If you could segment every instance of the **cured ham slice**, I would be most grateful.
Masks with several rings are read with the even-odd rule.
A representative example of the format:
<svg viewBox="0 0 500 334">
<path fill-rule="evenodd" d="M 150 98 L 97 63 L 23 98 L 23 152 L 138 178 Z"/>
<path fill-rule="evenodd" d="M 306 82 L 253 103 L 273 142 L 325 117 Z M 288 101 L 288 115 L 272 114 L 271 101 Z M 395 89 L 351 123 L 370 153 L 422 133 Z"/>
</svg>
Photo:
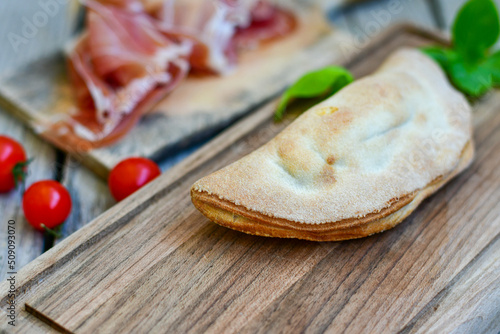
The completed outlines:
<svg viewBox="0 0 500 334">
<path fill-rule="evenodd" d="M 259 42 L 285 35 L 295 28 L 295 19 L 293 15 L 266 2 L 257 0 L 168 0 L 158 9 L 154 11 L 154 15 L 159 19 L 159 27 L 167 36 L 178 39 L 187 38 L 193 42 L 193 49 L 190 58 L 190 63 L 193 69 L 223 74 L 230 72 L 236 64 L 236 53 L 238 47 L 256 47 Z"/>
<path fill-rule="evenodd" d="M 254 8 L 251 13 L 251 19 L 248 25 L 237 27 L 233 40 L 233 43 L 236 48 L 241 49 L 256 48 L 260 43 L 269 41 L 276 38 L 289 34 L 296 26 L 296 21 L 294 16 L 289 12 L 272 5 L 266 2 L 260 1 Z"/>
<path fill-rule="evenodd" d="M 67 118 L 54 124 L 50 131 L 50 138 L 60 144 L 74 149 L 87 149 L 108 144 L 123 136 L 139 119 L 147 111 L 161 98 L 175 87 L 187 73 L 189 69 L 187 58 L 191 49 L 189 43 L 179 43 L 170 40 L 156 29 L 151 17 L 145 13 L 140 2 L 134 1 L 119 2 L 120 7 L 90 0 L 85 2 L 88 9 L 87 22 L 87 31 L 74 46 L 69 59 L 69 71 L 77 102 L 78 110 Z"/>
<path fill-rule="evenodd" d="M 113 143 L 129 131 L 137 121 L 180 82 L 190 70 L 218 73 L 227 73 L 235 63 L 237 47 L 256 46 L 259 42 L 289 33 L 295 24 L 292 15 L 266 3 L 256 0 L 167 0 L 155 9 L 144 9 L 145 0 L 80 0 L 87 7 L 86 30 L 71 49 L 69 56 L 69 76 L 73 87 L 77 108 L 70 113 L 51 123 L 44 135 L 59 146 L 71 151 L 83 151 Z"/>
</svg>

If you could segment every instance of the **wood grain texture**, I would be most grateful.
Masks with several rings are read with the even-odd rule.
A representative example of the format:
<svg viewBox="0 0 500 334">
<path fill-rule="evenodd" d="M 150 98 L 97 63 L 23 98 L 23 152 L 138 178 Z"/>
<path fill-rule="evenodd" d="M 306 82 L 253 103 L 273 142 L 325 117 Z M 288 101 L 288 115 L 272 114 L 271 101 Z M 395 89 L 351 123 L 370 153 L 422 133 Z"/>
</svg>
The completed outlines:
<svg viewBox="0 0 500 334">
<path fill-rule="evenodd" d="M 292 34 L 256 49 L 247 51 L 241 54 L 238 65 L 234 73 L 223 77 L 212 76 L 200 77 L 191 76 L 186 80 L 162 101 L 123 139 L 114 145 L 104 148 L 96 149 L 83 154 L 82 162 L 100 175 L 105 176 L 111 167 L 124 158 L 130 156 L 145 156 L 157 159 L 175 150 L 206 137 L 223 128 L 263 102 L 276 95 L 303 73 L 322 66 L 334 59 L 338 60 L 343 56 L 338 49 L 330 47 L 346 36 L 338 32 L 333 34 L 322 13 L 316 8 L 304 5 L 302 1 L 297 0 L 292 3 L 298 18 L 298 27 Z M 37 61 L 1 79 L 0 86 L 1 101 L 6 108 L 42 135 L 48 124 L 75 107 L 71 89 L 66 76 L 65 63 L 62 54 L 55 54 L 49 57 Z M 310 63 L 311 58 L 316 60 Z"/>
<path fill-rule="evenodd" d="M 7 272 L 12 271 L 7 268 L 8 242 L 7 238 L 8 232 L 8 220 L 15 220 L 16 254 L 16 271 L 24 266 L 42 253 L 43 245 L 43 234 L 33 229 L 26 221 L 22 209 L 22 194 L 20 189 L 4 194 L 0 194 L 0 216 L 2 217 L 0 233 L 0 281 L 8 277 Z M 39 180 L 53 178 L 55 155 L 55 150 L 48 144 L 41 141 L 27 129 L 11 116 L 0 113 L 0 134 L 8 136 L 17 140 L 22 143 L 28 157 L 37 157 L 30 165 L 29 172 L 26 182 L 27 185 Z"/>
<path fill-rule="evenodd" d="M 100 214 L 108 209 L 116 203 L 110 193 L 106 180 L 96 176 L 93 172 L 83 166 L 80 161 L 72 157 L 67 157 L 64 166 L 64 174 L 62 180 L 63 185 L 67 188 L 71 195 L 73 204 L 73 208 L 69 217 L 63 225 L 60 231 L 62 236 L 55 241 L 58 243 L 90 222 Z M 159 163 L 160 168 L 164 172 L 171 168 L 178 163 L 200 148 L 200 145 L 195 145 Z"/>
<path fill-rule="evenodd" d="M 78 13 L 77 6 L 77 1 L 28 0 L 21 2 L 4 1 L 0 3 L 0 43 L 2 47 L 0 54 L 0 71 L 1 75 L 7 75 L 36 59 L 48 54 L 61 47 L 74 30 Z M 21 192 L 14 192 L 4 195 L 0 195 L 0 217 L 5 219 L 2 223 L 2 232 L 0 236 L 0 250 L 1 254 L 0 265 L 0 280 L 6 278 L 7 220 L 12 219 L 16 221 L 16 234 L 17 270 L 41 254 L 44 248 L 44 238 L 42 234 L 32 229 L 25 220 L 21 205 L 22 197 Z M 59 167 L 56 158 L 56 150 L 51 146 L 32 133 L 29 129 L 0 108 L 0 133 L 17 139 L 25 148 L 29 157 L 36 158 L 30 166 L 30 175 L 27 180 L 27 185 L 43 179 L 53 179 L 56 175 L 56 171 Z"/>
<path fill-rule="evenodd" d="M 0 280 L 3 282 L 11 275 L 6 273 L 11 270 L 7 267 L 7 257 L 8 253 L 7 242 L 7 224 L 8 220 L 12 219 L 16 221 L 16 271 L 22 268 L 36 258 L 42 253 L 44 246 L 44 238 L 43 234 L 35 230 L 26 222 L 22 208 L 22 195 L 20 191 L 14 191 L 7 194 L 0 194 L 0 217 L 2 217 L 0 236 Z M 17 140 L 22 143 L 28 156 L 37 158 L 30 164 L 30 171 L 26 181 L 27 185 L 43 179 L 53 179 L 56 161 L 55 157 L 56 153 L 55 149 L 48 144 L 42 141 L 16 119 L 0 110 L 0 134 L 5 134 Z M 36 318 L 18 307 L 17 319 L 23 322 L 27 327 L 33 330 L 44 329 L 49 333 L 54 331 L 47 325 L 41 322 Z M 9 330 L 12 329 L 6 326 L 6 320 L 1 324 Z M 5 313 L 1 314 L 7 319 Z M 16 279 L 19 279 L 19 275 L 16 275 Z M 29 324 L 33 324 L 34 328 Z"/>
<path fill-rule="evenodd" d="M 106 180 L 97 177 L 88 169 L 82 166 L 79 161 L 71 157 L 67 157 L 65 164 L 65 168 L 64 175 L 62 179 L 62 183 L 68 190 L 71 196 L 73 205 L 71 214 L 62 226 L 61 231 L 61 237 L 56 241 L 59 242 L 69 235 L 76 231 L 112 206 L 115 202 L 110 193 L 108 187 Z"/>
<path fill-rule="evenodd" d="M 433 301 L 420 316 L 416 322 L 406 327 L 404 332 L 413 333 L 496 333 L 500 327 L 500 290 L 499 286 L 500 268 L 500 240 L 498 236 L 467 266 L 456 277 Z"/>
<path fill-rule="evenodd" d="M 475 105 L 476 160 L 470 168 L 429 199 L 403 223 L 394 229 L 368 238 L 343 242 L 320 243 L 254 237 L 220 227 L 206 220 L 189 202 L 189 188 L 194 181 L 257 148 L 281 130 L 293 117 L 280 124 L 271 121 L 274 105 L 270 104 L 236 124 L 157 180 L 115 206 L 27 266 L 20 273 L 18 304 L 25 304 L 28 311 L 59 329 L 74 332 L 270 332 L 341 332 L 412 332 L 459 328 L 494 332 L 499 330 L 497 321 L 498 267 L 493 260 L 499 258 L 500 208 L 498 204 L 500 197 L 500 114 L 496 111 L 500 101 L 500 93 L 493 92 Z M 371 72 L 392 51 L 402 45 L 421 45 L 429 42 L 427 33 L 416 34 L 397 27 L 374 47 L 367 48 L 348 64 L 357 77 Z M 30 318 L 14 329 L 20 332 L 32 332 L 36 323 Z M 0 305 L 3 313 L 6 299 L 2 297 Z M 5 283 L 0 285 L 0 291 L 5 291 Z"/>
</svg>

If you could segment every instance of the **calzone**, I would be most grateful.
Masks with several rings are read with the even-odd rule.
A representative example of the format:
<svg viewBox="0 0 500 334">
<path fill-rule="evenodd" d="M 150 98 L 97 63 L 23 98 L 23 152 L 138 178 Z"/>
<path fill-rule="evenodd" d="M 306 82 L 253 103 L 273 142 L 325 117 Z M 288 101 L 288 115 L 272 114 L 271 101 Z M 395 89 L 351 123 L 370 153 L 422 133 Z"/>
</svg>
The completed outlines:
<svg viewBox="0 0 500 334">
<path fill-rule="evenodd" d="M 471 109 L 464 96 L 453 88 L 438 65 L 420 51 L 412 49 L 401 49 L 391 55 L 376 72 L 347 86 L 336 94 L 305 112 L 267 144 L 232 164 L 197 181 L 191 189 L 192 202 L 209 219 L 223 226 L 254 235 L 322 241 L 341 240 L 365 237 L 391 228 L 405 219 L 426 198 L 467 167 L 474 157 L 471 123 Z"/>
</svg>

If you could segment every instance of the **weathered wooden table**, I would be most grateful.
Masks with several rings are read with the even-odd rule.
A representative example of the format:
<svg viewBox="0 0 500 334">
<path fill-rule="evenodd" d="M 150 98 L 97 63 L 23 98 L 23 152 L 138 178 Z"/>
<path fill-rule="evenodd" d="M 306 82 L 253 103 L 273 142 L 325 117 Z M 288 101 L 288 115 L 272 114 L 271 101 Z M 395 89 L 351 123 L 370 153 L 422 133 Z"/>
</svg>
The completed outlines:
<svg viewBox="0 0 500 334">
<path fill-rule="evenodd" d="M 44 142 L 28 130 L 4 111 L 0 109 L 0 133 L 9 135 L 22 142 L 30 156 L 34 156 L 35 160 L 31 166 L 28 184 L 37 180 L 51 178 L 59 180 L 71 191 L 74 206 L 71 215 L 62 228 L 63 238 L 69 235 L 112 206 L 114 202 L 109 194 L 106 183 L 83 167 L 78 162 Z M 449 29 L 456 11 L 464 0 L 443 0 L 437 1 L 427 0 L 391 0 L 387 1 L 373 1 L 351 5 L 345 8 L 331 10 L 329 16 L 334 24 L 354 35 L 360 47 L 384 29 L 397 22 L 410 21 L 426 27 Z M 3 46 L 0 52 L 0 73 L 4 73 L 58 48 L 68 39 L 75 24 L 74 12 L 70 6 L 61 6 L 53 11 L 54 15 L 48 22 L 37 29 L 33 36 L 15 45 L 9 40 L 10 32 L 20 34 L 23 23 L 23 17 L 31 17 L 41 10 L 39 3 L 33 0 L 20 2 L 0 2 L 0 41 Z M 22 213 L 20 192 L 14 192 L 0 196 L 0 216 L 5 221 L 0 232 L 0 278 L 4 279 L 7 275 L 6 261 L 7 247 L 7 220 L 12 219 L 16 221 L 17 255 L 17 270 L 31 261 L 52 245 L 54 241 L 31 229 L 25 221 Z M 481 317 L 482 302 L 486 302 L 479 293 L 485 287 L 483 277 L 484 266 L 479 265 L 462 280 L 462 285 L 456 285 L 458 299 L 467 290 L 477 292 L 479 297 L 470 299 L 477 311 L 477 317 Z M 163 161 L 161 167 L 166 170 L 195 150 L 195 146 Z M 487 281 L 491 283 L 491 278 L 496 276 L 497 296 L 500 289 L 498 264 L 490 260 L 489 276 Z M 488 327 L 482 327 L 493 331 L 499 327 L 500 305 L 496 314 L 497 320 Z M 490 256 L 500 260 L 500 249 L 488 250 Z M 399 5 L 397 13 L 388 14 L 388 8 L 395 3 Z M 452 308 L 454 303 L 450 303 L 441 307 Z M 499 298 L 492 299 L 499 303 Z M 440 314 L 447 314 L 444 309 Z M 491 316 L 484 320 L 491 321 Z M 453 319 L 459 322 L 463 319 Z M 367 21 L 373 24 L 366 25 Z"/>
</svg>

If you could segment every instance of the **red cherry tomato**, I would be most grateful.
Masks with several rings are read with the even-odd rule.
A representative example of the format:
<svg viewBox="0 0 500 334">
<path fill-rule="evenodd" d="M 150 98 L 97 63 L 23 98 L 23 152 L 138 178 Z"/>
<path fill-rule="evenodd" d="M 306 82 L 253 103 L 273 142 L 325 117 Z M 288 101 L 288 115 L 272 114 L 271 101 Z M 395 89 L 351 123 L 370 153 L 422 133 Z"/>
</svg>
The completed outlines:
<svg viewBox="0 0 500 334">
<path fill-rule="evenodd" d="M 129 158 L 122 161 L 115 166 L 110 173 L 108 180 L 108 185 L 111 193 L 116 200 L 120 201 L 128 196 L 155 178 L 161 174 L 161 170 L 156 163 L 148 159 L 139 157 L 132 157 L 134 158 Z"/>
<path fill-rule="evenodd" d="M 23 198 L 23 208 L 26 219 L 35 229 L 44 231 L 42 224 L 51 229 L 63 223 L 67 218 L 71 210 L 72 203 L 70 195 L 66 188 L 58 182 L 50 180 L 44 180 L 33 184 L 25 191 Z"/>
<path fill-rule="evenodd" d="M 5 193 L 15 188 L 17 178 L 18 181 L 23 179 L 23 175 L 27 161 L 25 152 L 22 146 L 16 141 L 8 137 L 0 135 L 0 193 Z"/>
</svg>

